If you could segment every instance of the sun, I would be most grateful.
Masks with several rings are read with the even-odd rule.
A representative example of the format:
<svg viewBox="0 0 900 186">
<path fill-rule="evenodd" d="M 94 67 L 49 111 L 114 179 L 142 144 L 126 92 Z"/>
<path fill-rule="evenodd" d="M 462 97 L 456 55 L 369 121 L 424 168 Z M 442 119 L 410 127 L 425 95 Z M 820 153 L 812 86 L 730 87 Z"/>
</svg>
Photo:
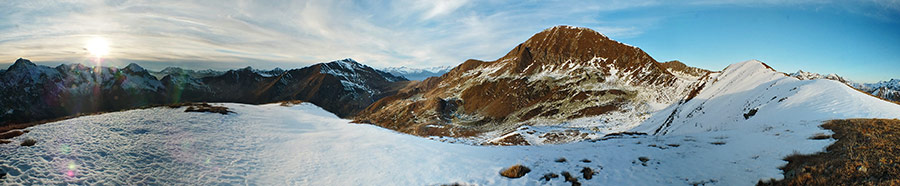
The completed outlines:
<svg viewBox="0 0 900 186">
<path fill-rule="evenodd" d="M 97 58 L 100 58 L 108 54 L 110 49 L 107 40 L 101 37 L 93 37 L 87 41 L 85 48 L 90 54 Z"/>
</svg>

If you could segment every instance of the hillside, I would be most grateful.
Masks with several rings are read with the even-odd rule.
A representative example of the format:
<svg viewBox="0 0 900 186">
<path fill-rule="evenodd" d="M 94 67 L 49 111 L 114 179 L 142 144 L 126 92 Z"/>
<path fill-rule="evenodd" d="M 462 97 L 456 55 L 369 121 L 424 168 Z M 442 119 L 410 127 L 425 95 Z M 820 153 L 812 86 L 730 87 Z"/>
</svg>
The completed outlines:
<svg viewBox="0 0 900 186">
<path fill-rule="evenodd" d="M 638 48 L 620 43 L 590 29 L 567 26 L 556 26 L 536 34 L 499 59 L 489 62 L 469 60 L 441 76 L 427 79 L 371 105 L 356 118 L 358 122 L 368 123 L 420 136 L 434 136 L 467 137 L 484 134 L 489 138 L 514 134 L 522 126 L 547 126 L 549 132 L 568 130 L 600 130 L 601 134 L 623 131 L 640 123 L 652 113 L 682 98 L 695 88 L 692 84 L 709 71 L 686 66 L 678 62 L 660 63 Z M 585 138 L 555 140 L 551 143 L 561 143 Z M 532 135 L 540 138 L 544 133 Z"/>
<path fill-rule="evenodd" d="M 659 135 L 676 133 L 680 134 L 737 129 L 755 130 L 773 125 L 788 125 L 805 121 L 864 117 L 883 118 L 895 118 L 900 112 L 900 106 L 857 91 L 841 82 L 821 79 L 801 80 L 787 76 L 756 60 L 729 65 L 724 71 L 712 73 L 701 80 L 703 89 L 695 96 L 689 97 L 658 112 L 634 130 Z"/>
<path fill-rule="evenodd" d="M 187 102 L 231 102 L 257 104 L 289 100 L 309 101 L 343 117 L 351 116 L 382 97 L 391 95 L 406 84 L 406 79 L 382 72 L 349 59 L 317 64 L 308 67 L 286 71 L 278 69 L 270 70 L 258 70 L 250 67 L 218 73 L 211 71 L 194 72 L 177 68 L 166 68 L 164 77 L 159 80 L 148 71 L 133 63 L 122 68 L 106 67 L 89 67 L 79 64 L 63 64 L 54 68 L 37 65 L 26 59 L 19 59 L 0 75 L 0 88 L 13 91 L 0 91 L 0 126 L 16 123 L 25 123 L 95 112 L 112 111 L 136 108 L 145 106 Z"/>
</svg>

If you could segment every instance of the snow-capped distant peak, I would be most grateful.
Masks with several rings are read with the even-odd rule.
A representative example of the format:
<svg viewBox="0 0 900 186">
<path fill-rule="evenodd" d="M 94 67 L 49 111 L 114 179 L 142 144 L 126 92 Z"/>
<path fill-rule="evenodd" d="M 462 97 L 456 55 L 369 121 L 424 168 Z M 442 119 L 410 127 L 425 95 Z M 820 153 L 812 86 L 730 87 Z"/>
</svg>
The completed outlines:
<svg viewBox="0 0 900 186">
<path fill-rule="evenodd" d="M 132 72 L 142 72 L 146 71 L 146 70 L 137 64 L 133 63 L 131 63 L 124 68 Z"/>
<path fill-rule="evenodd" d="M 450 71 L 454 66 L 439 66 L 424 68 L 412 68 L 404 66 L 398 67 L 388 67 L 381 70 L 396 76 L 402 76 L 410 80 L 423 80 L 429 77 L 440 76 Z"/>
<path fill-rule="evenodd" d="M 452 69 L 454 67 L 452 66 L 438 66 L 423 68 L 414 68 L 403 66 L 399 66 L 401 67 L 388 67 L 383 69 L 384 71 L 389 72 L 395 72 L 408 74 L 413 73 L 423 73 L 427 72 L 434 73 L 444 73 Z"/>
<path fill-rule="evenodd" d="M 15 69 L 33 67 L 37 65 L 27 59 L 21 58 L 20 58 L 16 60 L 14 64 L 10 66 L 8 70 L 12 70 Z"/>
<path fill-rule="evenodd" d="M 851 84 L 853 83 L 836 74 L 830 74 L 824 75 L 816 73 L 804 71 L 802 70 L 798 70 L 797 72 L 788 74 L 790 76 L 796 78 L 800 80 L 807 80 L 822 79 L 826 79 L 838 81 L 844 83 Z"/>
</svg>

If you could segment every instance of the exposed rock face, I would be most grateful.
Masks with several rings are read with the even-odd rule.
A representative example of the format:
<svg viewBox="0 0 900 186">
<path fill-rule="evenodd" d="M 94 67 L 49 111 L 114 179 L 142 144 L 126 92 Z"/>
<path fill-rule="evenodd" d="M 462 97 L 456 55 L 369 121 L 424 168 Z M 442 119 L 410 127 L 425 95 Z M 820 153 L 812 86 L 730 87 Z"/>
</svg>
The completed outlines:
<svg viewBox="0 0 900 186">
<path fill-rule="evenodd" d="M 92 112 L 121 110 L 150 105 L 186 102 L 232 102 L 256 104 L 276 102 L 286 100 L 298 100 L 311 102 L 341 117 L 353 115 L 378 99 L 392 94 L 406 83 L 406 79 L 382 72 L 348 59 L 314 65 L 304 68 L 287 71 L 278 69 L 267 71 L 256 70 L 249 67 L 244 69 L 232 70 L 217 75 L 213 72 L 198 73 L 174 68 L 167 68 L 165 76 L 160 80 L 135 63 L 120 69 L 105 67 L 89 67 L 79 64 L 66 64 L 53 68 L 36 65 L 26 59 L 19 59 L 0 76 L 0 88 L 5 90 L 0 92 L 0 126 L 12 123 L 22 123 Z"/>
<path fill-rule="evenodd" d="M 698 85 L 693 82 L 708 71 L 685 66 L 677 62 L 662 65 L 638 48 L 620 43 L 590 29 L 566 26 L 556 26 L 536 34 L 501 58 L 490 62 L 468 60 L 440 77 L 429 78 L 402 90 L 396 95 L 385 98 L 371 105 L 356 118 L 358 122 L 370 123 L 408 133 L 424 136 L 466 136 L 489 131 L 498 131 L 504 134 L 521 125 L 555 125 L 574 120 L 588 123 L 595 126 L 609 124 L 618 127 L 638 124 L 652 112 L 685 96 Z"/>
</svg>

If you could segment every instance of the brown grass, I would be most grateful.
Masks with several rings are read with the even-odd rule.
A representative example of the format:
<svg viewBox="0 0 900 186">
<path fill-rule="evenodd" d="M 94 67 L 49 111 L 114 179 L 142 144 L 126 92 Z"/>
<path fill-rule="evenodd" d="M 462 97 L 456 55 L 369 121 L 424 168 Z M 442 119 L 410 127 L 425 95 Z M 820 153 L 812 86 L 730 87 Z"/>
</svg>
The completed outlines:
<svg viewBox="0 0 900 186">
<path fill-rule="evenodd" d="M 189 106 L 188 107 L 185 111 L 186 112 L 202 112 L 217 113 L 221 114 L 226 115 L 229 113 L 233 113 L 233 111 L 230 111 L 229 108 L 222 106 L 214 106 L 210 105 L 207 103 L 200 103 L 198 104 L 193 104 Z"/>
<path fill-rule="evenodd" d="M 490 145 L 511 146 L 513 146 L 524 145 L 522 146 L 532 145 L 520 134 L 515 134 L 503 138 L 497 141 L 498 142 L 492 142 L 488 144 Z"/>
<path fill-rule="evenodd" d="M 833 120 L 827 122 L 821 127 L 834 131 L 833 138 L 838 140 L 827 148 L 825 152 L 809 155 L 793 155 L 786 158 L 789 163 L 780 169 L 784 170 L 785 179 L 779 180 L 760 181 L 757 185 L 900 185 L 900 120 L 876 119 L 849 119 L 845 120 Z"/>
<path fill-rule="evenodd" d="M 505 177 L 512 178 L 519 178 L 530 172 L 532 170 L 522 165 L 518 164 L 504 169 L 500 171 L 500 175 Z"/>
<path fill-rule="evenodd" d="M 281 106 L 289 107 L 291 106 L 298 105 L 304 103 L 304 101 L 296 100 L 291 100 L 287 101 L 282 101 L 278 104 Z"/>
<path fill-rule="evenodd" d="M 588 107 L 578 111 L 575 115 L 570 116 L 569 119 L 579 118 L 584 117 L 600 115 L 604 114 L 608 112 L 613 111 L 618 109 L 618 106 L 614 105 L 605 105 L 601 106 L 598 106 Z"/>
</svg>

